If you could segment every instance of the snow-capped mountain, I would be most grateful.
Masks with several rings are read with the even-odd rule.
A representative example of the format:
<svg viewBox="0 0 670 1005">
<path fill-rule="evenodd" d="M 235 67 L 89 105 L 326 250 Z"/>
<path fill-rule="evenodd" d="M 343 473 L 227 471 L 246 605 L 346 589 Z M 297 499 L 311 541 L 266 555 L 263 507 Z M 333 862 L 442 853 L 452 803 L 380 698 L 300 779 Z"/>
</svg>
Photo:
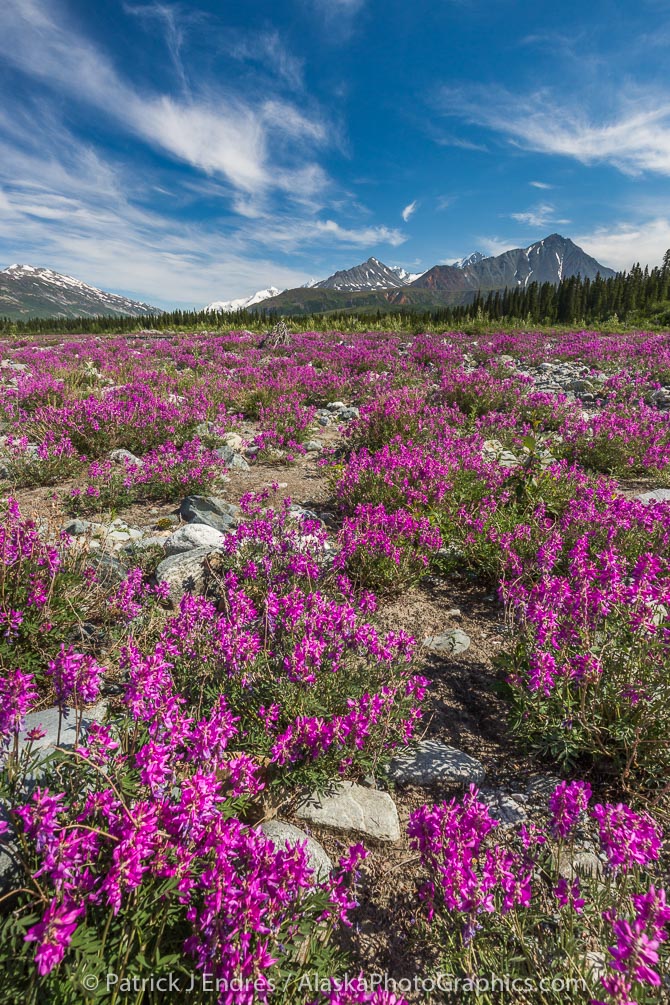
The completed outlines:
<svg viewBox="0 0 670 1005">
<path fill-rule="evenodd" d="M 21 264 L 14 264 L 0 272 L 0 315 L 16 320 L 31 317 L 92 317 L 101 315 L 122 316 L 139 316 L 162 313 L 159 308 L 121 296 L 100 290 L 70 276 L 59 274 L 50 269 Z"/>
<path fill-rule="evenodd" d="M 338 271 L 331 276 L 313 284 L 312 288 L 318 288 L 339 290 L 356 291 L 397 288 L 407 285 L 407 279 L 401 277 L 398 270 L 390 268 L 373 256 L 366 261 L 350 269 Z"/>
<path fill-rule="evenodd" d="M 228 313 L 246 309 L 272 297 L 279 295 L 281 291 L 278 288 L 271 287 L 258 291 L 245 299 L 244 297 L 225 301 L 216 301 L 207 305 L 203 310 L 221 313 Z"/>
<path fill-rule="evenodd" d="M 410 273 L 401 267 L 391 267 L 391 271 L 395 272 L 399 279 L 401 279 L 404 284 L 409 284 L 419 278 L 424 273 Z"/>
<path fill-rule="evenodd" d="M 475 265 L 484 260 L 486 256 L 482 252 L 476 251 L 466 257 L 459 259 L 452 263 L 453 268 L 465 269 L 469 266 Z"/>
<path fill-rule="evenodd" d="M 525 248 L 512 249 L 497 256 L 480 258 L 476 263 L 460 266 L 450 265 L 434 266 L 412 285 L 416 287 L 450 292 L 503 289 L 528 286 L 532 281 L 541 284 L 547 282 L 557 285 L 561 280 L 579 275 L 592 280 L 599 274 L 603 279 L 613 277 L 616 272 L 603 266 L 569 239 L 557 234 L 553 234 Z"/>
</svg>

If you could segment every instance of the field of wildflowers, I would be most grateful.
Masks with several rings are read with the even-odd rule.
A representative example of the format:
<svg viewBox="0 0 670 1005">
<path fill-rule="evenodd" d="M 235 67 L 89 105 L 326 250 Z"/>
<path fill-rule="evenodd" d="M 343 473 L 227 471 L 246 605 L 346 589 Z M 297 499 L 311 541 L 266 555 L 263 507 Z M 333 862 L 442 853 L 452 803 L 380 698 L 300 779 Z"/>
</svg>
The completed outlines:
<svg viewBox="0 0 670 1005">
<path fill-rule="evenodd" d="M 670 1000 L 669 854 L 663 836 L 670 820 L 670 490 L 669 334 L 521 333 L 482 336 L 302 333 L 275 350 L 245 332 L 149 335 L 6 344 L 0 366 L 0 1003 L 283 1003 L 287 1005 L 403 1005 L 418 1002 L 639 1005 Z M 494 778 L 509 757 L 544 784 L 510 816 L 507 796 L 463 775 L 420 775 L 394 783 L 394 765 L 428 738 L 446 751 L 453 723 L 436 695 L 444 675 L 460 675 L 453 644 L 434 644 L 388 613 L 428 596 L 434 585 L 492 598 L 502 631 L 486 685 L 500 697 L 505 758 L 485 766 Z M 328 800 L 334 791 L 377 794 L 403 826 L 389 838 L 357 825 L 301 816 L 305 799 Z M 388 851 L 379 841 L 397 845 L 403 878 L 382 902 L 375 893 Z M 298 842 L 273 841 L 268 822 L 304 825 L 314 823 Z M 324 870 L 313 857 L 317 837 L 332 858 Z M 390 931 L 404 958 L 388 950 Z"/>
</svg>

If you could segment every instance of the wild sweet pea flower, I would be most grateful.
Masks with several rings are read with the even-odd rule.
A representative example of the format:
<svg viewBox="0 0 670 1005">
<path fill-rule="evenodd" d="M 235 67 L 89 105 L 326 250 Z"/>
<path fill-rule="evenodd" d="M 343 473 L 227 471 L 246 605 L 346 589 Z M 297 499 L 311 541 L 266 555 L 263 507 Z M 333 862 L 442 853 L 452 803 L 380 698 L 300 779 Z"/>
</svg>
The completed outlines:
<svg viewBox="0 0 670 1005">
<path fill-rule="evenodd" d="M 516 905 L 527 906 L 531 898 L 532 863 L 516 853 L 499 846 L 485 846 L 485 839 L 499 823 L 490 816 L 488 807 L 477 799 L 478 791 L 473 784 L 460 803 L 456 799 L 433 806 L 424 806 L 411 813 L 408 826 L 411 847 L 419 852 L 422 863 L 432 876 L 422 889 L 421 896 L 427 902 L 429 919 L 435 911 L 436 887 L 439 882 L 440 899 L 448 911 L 459 911 L 466 915 L 462 936 L 467 943 L 473 938 L 478 927 L 477 915 L 483 912 L 491 913 L 496 910 L 496 899 L 500 900 L 500 910 L 505 914 Z"/>
<path fill-rule="evenodd" d="M 566 878 L 561 877 L 553 891 L 559 903 L 563 907 L 570 907 L 578 914 L 583 913 L 583 908 L 586 902 L 585 899 L 580 897 L 581 892 L 579 879 L 575 878 L 571 885 Z"/>
<path fill-rule="evenodd" d="M 591 811 L 591 815 L 598 822 L 600 843 L 607 856 L 610 867 L 614 870 L 628 871 L 636 865 L 644 866 L 658 859 L 662 845 L 662 830 L 656 821 L 647 812 L 637 813 L 624 804 L 596 804 Z"/>
<path fill-rule="evenodd" d="M 617 973 L 601 978 L 601 984 L 611 997 L 610 1005 L 616 1005 L 629 999 L 633 981 L 656 988 L 661 986 L 661 976 L 658 971 L 659 954 L 658 950 L 662 942 L 667 940 L 670 921 L 670 908 L 667 904 L 665 891 L 652 885 L 646 893 L 634 894 L 632 898 L 635 914 L 632 920 L 620 917 L 612 910 L 605 911 L 603 916 L 611 925 L 617 943 L 608 948 L 613 961 L 609 960 L 609 967 Z M 596 1005 L 608 1005 L 599 1001 Z"/>
<path fill-rule="evenodd" d="M 328 991 L 323 991 L 320 997 L 309 1002 L 309 1005 L 408 1005 L 407 1000 L 392 992 L 379 988 L 374 988 L 371 983 L 362 974 L 357 978 L 340 981 L 336 978 L 332 978 L 332 989 Z"/>
<path fill-rule="evenodd" d="M 70 704 L 91 703 L 99 697 L 101 678 L 105 671 L 91 656 L 76 653 L 71 647 L 61 644 L 60 652 L 54 660 L 49 661 L 46 673 L 52 680 L 60 708 L 64 709 Z"/>
<path fill-rule="evenodd" d="M 34 685 L 34 675 L 16 668 L 6 670 L 0 678 L 0 747 L 6 745 L 20 730 L 27 714 L 38 697 L 37 691 Z"/>
<path fill-rule="evenodd" d="M 30 928 L 24 938 L 28 942 L 32 941 L 38 943 L 35 956 L 38 973 L 43 977 L 62 961 L 79 921 L 85 910 L 84 906 L 79 906 L 66 900 L 62 902 L 54 899 L 50 904 L 41 921 Z"/>
<path fill-rule="evenodd" d="M 574 781 L 570 783 L 563 781 L 557 785 L 549 800 L 549 807 L 552 815 L 551 826 L 555 835 L 563 839 L 570 835 L 582 813 L 586 810 L 592 793 L 589 783 L 581 781 Z"/>
</svg>

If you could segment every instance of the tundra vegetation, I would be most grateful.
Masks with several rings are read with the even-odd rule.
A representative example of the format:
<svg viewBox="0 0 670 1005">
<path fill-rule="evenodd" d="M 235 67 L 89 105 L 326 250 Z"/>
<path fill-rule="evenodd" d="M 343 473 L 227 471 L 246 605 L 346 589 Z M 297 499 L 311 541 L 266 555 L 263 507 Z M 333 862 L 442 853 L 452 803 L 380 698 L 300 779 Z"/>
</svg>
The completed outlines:
<svg viewBox="0 0 670 1005">
<path fill-rule="evenodd" d="M 5 344 L 0 372 L 2 512 L 0 532 L 0 1002 L 61 1004 L 174 1001 L 332 1005 L 501 1000 L 500 982 L 527 1005 L 587 1002 L 622 1005 L 668 1001 L 670 905 L 667 901 L 670 791 L 670 334 L 525 331 L 499 333 L 295 333 L 275 344 L 248 331 L 21 340 Z M 468 629 L 476 641 L 481 608 L 499 635 L 487 658 L 468 664 L 470 642 L 446 596 L 474 604 Z M 457 689 L 474 725 L 465 751 L 451 746 L 461 713 L 444 702 L 445 684 Z"/>
</svg>

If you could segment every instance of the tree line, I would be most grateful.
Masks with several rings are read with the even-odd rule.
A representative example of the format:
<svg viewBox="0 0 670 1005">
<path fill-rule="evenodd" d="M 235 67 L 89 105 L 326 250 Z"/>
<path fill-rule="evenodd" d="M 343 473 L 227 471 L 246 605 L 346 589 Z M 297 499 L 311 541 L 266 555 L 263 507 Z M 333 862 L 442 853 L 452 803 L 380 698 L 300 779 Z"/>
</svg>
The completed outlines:
<svg viewBox="0 0 670 1005">
<path fill-rule="evenodd" d="M 287 325 L 306 330 L 352 330 L 363 327 L 385 330 L 420 330 L 495 324 L 579 325 L 635 325 L 670 326 L 670 248 L 665 254 L 662 265 L 651 269 L 639 265 L 609 278 L 584 279 L 580 276 L 566 278 L 557 284 L 530 282 L 527 287 L 477 293 L 470 303 L 449 305 L 431 309 L 414 309 L 410 306 L 392 311 L 331 311 L 326 314 L 282 316 Z M 142 330 L 165 331 L 225 331 L 243 329 L 260 332 L 272 327 L 278 316 L 259 305 L 257 309 L 224 313 L 177 310 L 139 317 L 36 318 L 23 320 L 0 319 L 0 335 L 61 334 L 116 334 Z"/>
</svg>

